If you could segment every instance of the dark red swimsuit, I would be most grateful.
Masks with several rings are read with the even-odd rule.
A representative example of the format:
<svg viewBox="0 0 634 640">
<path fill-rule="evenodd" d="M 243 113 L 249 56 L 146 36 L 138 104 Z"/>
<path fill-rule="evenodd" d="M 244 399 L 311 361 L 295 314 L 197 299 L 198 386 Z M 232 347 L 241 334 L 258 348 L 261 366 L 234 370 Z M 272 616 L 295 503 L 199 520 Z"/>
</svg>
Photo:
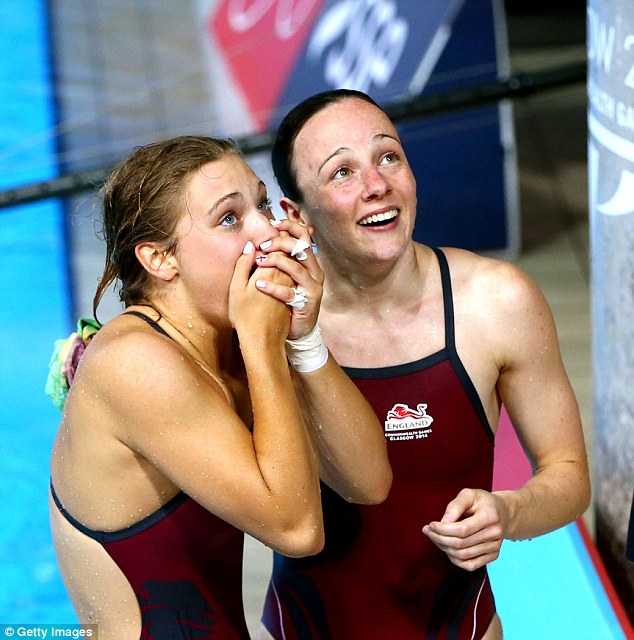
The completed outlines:
<svg viewBox="0 0 634 640">
<path fill-rule="evenodd" d="M 249 640 L 242 602 L 242 566 L 244 533 L 208 511 L 184 493 L 179 493 L 155 513 L 126 529 L 114 532 L 100 532 L 88 529 L 67 512 L 59 500 L 51 483 L 52 496 L 59 510 L 74 527 L 100 543 L 127 578 L 139 602 L 142 623 L 141 640 L 183 640 L 187 639 L 236 640 Z M 127 312 L 144 319 L 158 331 L 167 335 L 159 326 L 144 315 L 136 312 Z"/>
<path fill-rule="evenodd" d="M 448 503 L 465 487 L 492 490 L 494 437 L 476 390 L 456 353 L 451 286 L 446 256 L 437 250 L 443 284 L 446 348 L 428 357 L 412 363 L 378 369 L 346 369 L 384 424 L 394 479 L 388 499 L 379 506 L 350 505 L 326 486 L 322 486 L 327 546 L 319 555 L 295 560 L 275 553 L 273 577 L 268 591 L 263 621 L 276 640 L 391 640 L 427 639 L 432 640 L 477 640 L 485 633 L 496 610 L 486 568 L 471 573 L 458 568 L 420 531 L 425 524 L 441 518 Z"/>
</svg>

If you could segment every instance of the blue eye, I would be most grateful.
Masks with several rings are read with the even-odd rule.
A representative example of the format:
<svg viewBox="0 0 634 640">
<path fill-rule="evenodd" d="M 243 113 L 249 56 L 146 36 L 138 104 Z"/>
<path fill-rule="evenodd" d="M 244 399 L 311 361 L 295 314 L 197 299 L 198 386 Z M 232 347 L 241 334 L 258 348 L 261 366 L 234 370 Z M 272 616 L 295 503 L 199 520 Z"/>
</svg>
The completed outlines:
<svg viewBox="0 0 634 640">
<path fill-rule="evenodd" d="M 229 213 L 231 214 L 227 214 L 221 221 L 220 224 L 223 226 L 232 226 L 236 224 L 237 222 L 237 216 L 233 213 Z"/>
<path fill-rule="evenodd" d="M 259 207 L 260 211 L 265 212 L 270 212 L 272 207 L 272 201 L 271 199 L 267 197 L 260 202 Z"/>
</svg>

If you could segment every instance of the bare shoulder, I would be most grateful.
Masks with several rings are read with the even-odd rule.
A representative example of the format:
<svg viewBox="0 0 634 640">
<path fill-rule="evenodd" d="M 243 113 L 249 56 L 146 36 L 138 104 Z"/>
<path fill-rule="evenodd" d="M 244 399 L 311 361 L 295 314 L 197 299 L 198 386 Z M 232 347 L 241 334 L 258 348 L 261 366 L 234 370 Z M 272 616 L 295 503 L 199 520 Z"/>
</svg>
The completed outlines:
<svg viewBox="0 0 634 640">
<path fill-rule="evenodd" d="M 515 265 L 504 261 L 481 256 L 464 250 L 448 249 L 446 253 L 451 274 L 458 345 L 466 359 L 471 363 L 484 361 L 491 362 L 495 369 L 501 370 L 520 358 L 530 358 L 530 354 L 548 349 L 553 354 L 557 353 L 557 334 L 553 316 L 547 301 L 539 288 L 529 275 Z"/>
<path fill-rule="evenodd" d="M 116 394 L 122 384 L 130 392 L 134 387 L 141 388 L 155 384 L 160 392 L 160 386 L 173 384 L 177 380 L 181 379 L 186 365 L 181 351 L 171 339 L 137 320 L 119 316 L 102 327 L 88 346 L 81 360 L 78 370 L 79 379 L 84 378 L 88 379 L 92 387 Z M 129 385 L 130 380 L 135 380 L 135 385 Z"/>
<path fill-rule="evenodd" d="M 523 313 L 529 310 L 538 310 L 548 306 L 542 293 L 532 278 L 517 266 L 509 262 L 482 256 L 466 250 L 452 248 L 444 250 L 448 260 L 456 301 L 459 305 L 464 297 L 471 304 L 477 304 L 477 308 L 487 310 L 494 308 L 498 313 L 505 312 L 512 314 Z"/>
<path fill-rule="evenodd" d="M 75 407 L 86 410 L 88 405 L 104 424 L 109 424 L 124 441 L 128 440 L 128 424 L 132 433 L 140 435 L 147 429 L 151 431 L 156 428 L 156 416 L 166 417 L 178 412 L 184 412 L 203 391 L 215 390 L 216 393 L 205 393 L 206 401 L 226 404 L 225 396 L 210 377 L 170 338 L 156 331 L 146 324 L 128 318 L 118 317 L 106 324 L 92 340 L 81 359 L 69 398 Z M 119 432 L 125 427 L 126 434 Z"/>
</svg>

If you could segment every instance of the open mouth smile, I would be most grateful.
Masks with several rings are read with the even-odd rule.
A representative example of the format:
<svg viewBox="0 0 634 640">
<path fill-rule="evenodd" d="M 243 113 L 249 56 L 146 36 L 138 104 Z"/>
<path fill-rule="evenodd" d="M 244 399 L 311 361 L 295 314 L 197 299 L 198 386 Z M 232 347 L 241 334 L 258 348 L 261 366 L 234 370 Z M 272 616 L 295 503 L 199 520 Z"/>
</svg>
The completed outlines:
<svg viewBox="0 0 634 640">
<path fill-rule="evenodd" d="M 398 212 L 395 208 L 391 210 L 368 216 L 360 220 L 358 224 L 365 227 L 377 227 L 387 225 L 398 217 Z"/>
</svg>

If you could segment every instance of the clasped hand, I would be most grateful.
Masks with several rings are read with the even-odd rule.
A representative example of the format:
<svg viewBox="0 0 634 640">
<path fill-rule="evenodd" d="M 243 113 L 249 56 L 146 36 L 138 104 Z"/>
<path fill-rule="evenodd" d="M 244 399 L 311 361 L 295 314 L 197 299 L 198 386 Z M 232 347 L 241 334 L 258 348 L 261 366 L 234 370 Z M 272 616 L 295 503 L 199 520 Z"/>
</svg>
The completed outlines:
<svg viewBox="0 0 634 640">
<path fill-rule="evenodd" d="M 230 318 L 235 327 L 241 313 L 253 313 L 253 301 L 258 300 L 258 308 L 262 303 L 261 297 L 248 301 L 256 289 L 285 305 L 277 308 L 278 312 L 289 316 L 288 332 L 283 337 L 294 340 L 308 335 L 316 325 L 323 291 L 324 274 L 310 247 L 301 253 L 301 259 L 291 255 L 299 239 L 310 246 L 310 236 L 308 228 L 290 220 L 284 219 L 271 222 L 280 232 L 278 236 L 272 238 L 239 258 L 234 273 L 231 290 Z M 296 289 L 305 294 L 306 304 L 300 308 L 293 308 L 287 305 L 294 299 Z M 252 271 L 254 264 L 256 269 Z"/>
<path fill-rule="evenodd" d="M 504 538 L 509 516 L 503 499 L 493 493 L 476 489 L 463 489 L 454 500 L 449 503 L 441 520 L 432 522 L 424 526 L 422 531 L 440 549 L 445 552 L 453 564 L 468 571 L 473 571 L 497 559 Z"/>
</svg>

